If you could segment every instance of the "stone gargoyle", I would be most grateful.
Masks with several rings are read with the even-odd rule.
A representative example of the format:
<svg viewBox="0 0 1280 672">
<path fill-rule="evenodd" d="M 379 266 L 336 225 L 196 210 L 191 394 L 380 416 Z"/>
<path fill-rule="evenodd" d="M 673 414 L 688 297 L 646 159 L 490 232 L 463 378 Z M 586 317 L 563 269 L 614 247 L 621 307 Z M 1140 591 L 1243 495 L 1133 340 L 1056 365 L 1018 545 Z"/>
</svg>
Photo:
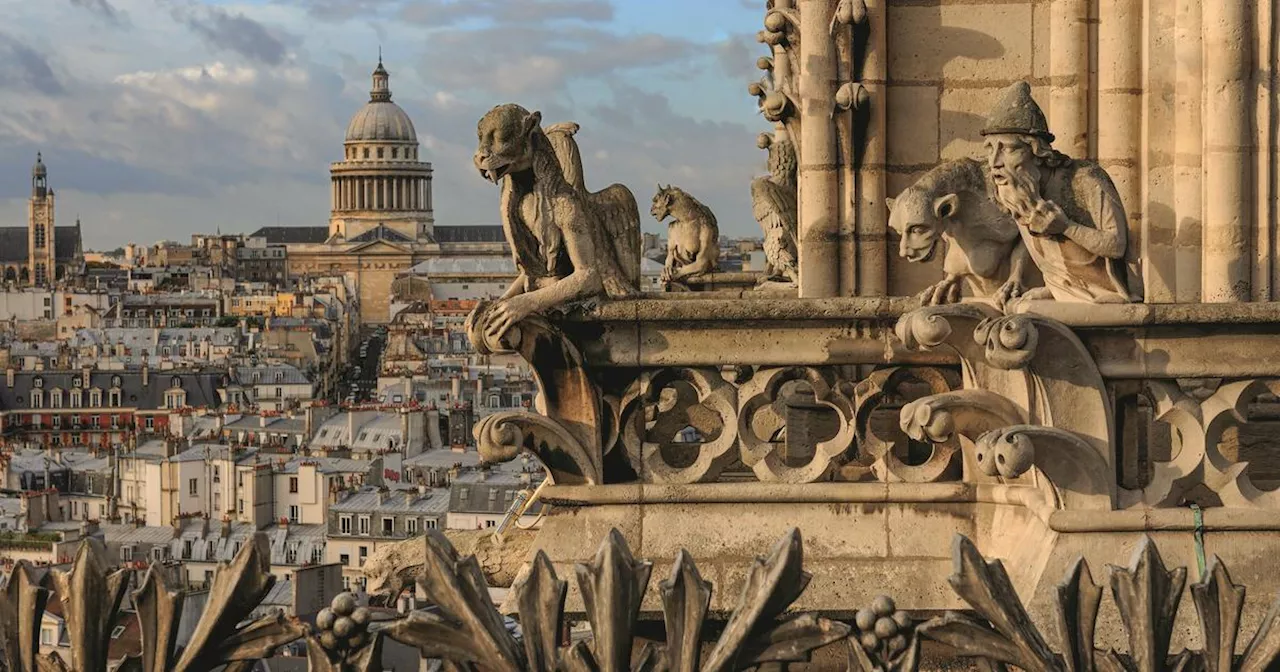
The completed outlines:
<svg viewBox="0 0 1280 672">
<path fill-rule="evenodd" d="M 682 281 L 690 276 L 718 270 L 719 254 L 719 232 L 716 218 L 709 208 L 679 187 L 658 185 L 651 207 L 651 214 L 659 223 L 671 218 L 668 228 L 668 249 L 661 280 L 667 283 Z"/>
<path fill-rule="evenodd" d="M 992 298 L 1000 305 L 1021 295 L 1028 285 L 1028 276 L 1034 269 L 1015 222 L 990 196 L 989 171 L 983 162 L 966 158 L 946 162 L 932 169 L 896 198 L 887 199 L 890 215 L 890 225 L 901 237 L 899 255 L 911 262 L 928 262 L 934 257 L 940 244 L 945 246 L 943 262 L 944 279 L 924 291 L 920 297 L 925 305 L 952 303 L 959 301 L 963 282 L 967 283 L 975 296 Z"/>
<path fill-rule="evenodd" d="M 478 147 L 473 161 L 484 178 L 501 186 L 501 219 L 519 274 L 495 306 L 485 316 L 484 332 L 497 340 L 524 317 L 575 301 L 597 297 L 624 298 L 638 293 L 641 242 L 638 205 L 630 189 L 617 183 L 595 193 L 585 188 L 581 157 L 574 135 L 579 127 L 571 122 L 542 129 L 541 114 L 511 103 L 490 109 L 478 123 Z"/>
<path fill-rule="evenodd" d="M 758 139 L 758 147 L 768 150 L 769 175 L 756 178 L 751 185 L 753 215 L 761 226 L 764 234 L 764 250 L 766 258 L 766 280 L 779 279 L 793 284 L 798 282 L 798 259 L 797 242 L 798 208 L 797 175 L 798 162 L 794 145 L 784 131 L 776 134 L 761 134 Z"/>
</svg>

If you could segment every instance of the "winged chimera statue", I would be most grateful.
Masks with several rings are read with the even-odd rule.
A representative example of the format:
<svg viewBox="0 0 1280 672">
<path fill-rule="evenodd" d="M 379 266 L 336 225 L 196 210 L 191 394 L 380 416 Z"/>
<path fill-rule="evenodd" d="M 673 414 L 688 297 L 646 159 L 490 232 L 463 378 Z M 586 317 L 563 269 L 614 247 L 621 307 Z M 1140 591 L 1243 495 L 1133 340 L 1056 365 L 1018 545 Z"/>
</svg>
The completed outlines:
<svg viewBox="0 0 1280 672">
<path fill-rule="evenodd" d="M 504 104 L 491 109 L 478 123 L 478 148 L 473 161 L 483 177 L 501 186 L 501 219 L 519 274 L 497 304 L 484 316 L 484 331 L 491 339 L 499 339 L 512 325 L 529 315 L 574 301 L 606 295 L 611 298 L 624 298 L 638 294 L 641 248 L 639 208 L 630 189 L 617 183 L 595 193 L 586 190 L 580 153 L 574 135 L 579 127 L 573 122 L 541 128 L 541 114 L 514 104 Z"/>
<path fill-rule="evenodd" d="M 763 229 L 766 261 L 766 280 L 780 280 L 798 283 L 797 248 L 798 200 L 796 183 L 797 159 L 794 146 L 784 134 L 772 135 L 765 133 L 758 138 L 758 146 L 768 150 L 769 175 L 756 178 L 751 185 L 754 216 Z"/>
</svg>

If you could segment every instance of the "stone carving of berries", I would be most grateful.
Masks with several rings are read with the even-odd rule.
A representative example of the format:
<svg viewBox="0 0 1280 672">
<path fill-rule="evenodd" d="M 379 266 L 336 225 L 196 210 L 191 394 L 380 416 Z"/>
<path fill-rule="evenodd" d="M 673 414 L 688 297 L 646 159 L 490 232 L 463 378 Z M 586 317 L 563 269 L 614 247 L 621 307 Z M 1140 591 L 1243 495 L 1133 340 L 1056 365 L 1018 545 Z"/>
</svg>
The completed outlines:
<svg viewBox="0 0 1280 672">
<path fill-rule="evenodd" d="M 870 607 L 861 609 L 855 613 L 854 624 L 855 632 L 853 637 L 866 655 L 868 661 L 872 666 L 868 671 L 883 672 L 895 669 L 895 665 L 914 639 L 914 630 L 912 622 L 908 614 L 898 609 L 892 599 L 886 596 L 881 596 L 874 599 Z"/>
<path fill-rule="evenodd" d="M 350 593 L 341 593 L 333 599 L 330 607 L 321 610 L 316 619 L 316 625 L 320 632 L 319 641 L 324 648 L 336 652 L 359 649 L 368 639 L 368 627 L 371 615 L 367 608 L 357 606 L 355 596 Z"/>
</svg>

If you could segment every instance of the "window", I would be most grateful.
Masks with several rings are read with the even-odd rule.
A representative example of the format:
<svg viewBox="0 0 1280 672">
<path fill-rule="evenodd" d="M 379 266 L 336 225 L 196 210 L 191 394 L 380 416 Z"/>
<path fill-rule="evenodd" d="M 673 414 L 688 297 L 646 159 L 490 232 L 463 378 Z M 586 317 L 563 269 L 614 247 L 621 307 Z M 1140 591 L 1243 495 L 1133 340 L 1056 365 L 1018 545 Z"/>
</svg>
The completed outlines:
<svg viewBox="0 0 1280 672">
<path fill-rule="evenodd" d="M 50 393 L 50 404 L 52 408 L 61 408 L 63 404 L 63 393 L 59 390 L 55 390 Z"/>
<path fill-rule="evenodd" d="M 121 560 L 126 562 L 133 561 L 134 549 L 132 545 L 126 545 L 121 547 L 120 551 L 121 553 Z"/>
<path fill-rule="evenodd" d="M 32 391 L 30 400 L 31 408 L 39 409 L 43 407 L 43 395 L 41 391 L 36 389 Z"/>
<path fill-rule="evenodd" d="M 382 517 L 382 531 L 384 536 L 389 536 L 393 534 L 394 528 L 394 519 L 390 517 Z"/>
<path fill-rule="evenodd" d="M 153 562 L 159 562 L 163 560 L 164 552 L 164 547 L 156 546 L 151 549 L 151 555 Z"/>
<path fill-rule="evenodd" d="M 486 520 L 484 524 L 485 528 L 491 528 L 496 526 L 496 521 L 492 520 Z"/>
<path fill-rule="evenodd" d="M 220 474 L 220 465 L 213 465 L 212 471 L 213 479 L 213 483 L 221 483 Z"/>
<path fill-rule="evenodd" d="M 319 564 L 323 562 L 323 548 L 315 545 L 312 549 L 311 560 L 310 562 L 313 564 Z"/>
<path fill-rule="evenodd" d="M 190 478 L 188 485 L 188 491 L 190 496 L 198 496 L 198 479 Z"/>
<path fill-rule="evenodd" d="M 113 630 L 111 634 L 111 639 L 117 639 L 125 633 L 126 627 L 124 626 L 116 626 Z"/>
<path fill-rule="evenodd" d="M 298 482 L 298 477 L 289 477 L 289 493 L 299 493 Z"/>
<path fill-rule="evenodd" d="M 376 153 L 378 159 L 384 158 L 384 149 L 380 147 L 378 147 Z"/>
<path fill-rule="evenodd" d="M 406 528 L 406 532 L 410 535 L 415 535 L 418 530 L 418 520 L 415 518 L 406 518 L 405 523 Z"/>
<path fill-rule="evenodd" d="M 342 578 L 343 588 L 344 591 L 350 591 L 351 586 L 350 585 L 350 577 L 344 575 Z"/>
<path fill-rule="evenodd" d="M 370 516 L 359 516 L 359 534 L 368 536 L 370 533 Z"/>
<path fill-rule="evenodd" d="M 291 543 L 286 546 L 286 564 L 296 564 L 297 560 L 297 543 Z"/>
<path fill-rule="evenodd" d="M 339 529 L 342 534 L 351 534 L 351 515 L 344 515 L 339 517 Z"/>
<path fill-rule="evenodd" d="M 365 147 L 367 148 L 363 148 L 362 157 L 362 158 L 367 159 L 368 159 L 370 154 L 369 152 L 369 148 Z"/>
<path fill-rule="evenodd" d="M 31 417 L 31 422 L 32 426 L 37 427 L 37 428 L 42 426 L 42 419 L 41 415 L 37 414 L 33 414 Z"/>
<path fill-rule="evenodd" d="M 340 564 L 345 566 L 350 564 L 350 558 L 349 554 L 340 554 L 339 558 Z M 344 579 L 345 581 L 345 576 Z"/>
<path fill-rule="evenodd" d="M 58 415 L 54 415 L 51 417 L 52 423 L 52 427 L 56 429 L 61 427 L 61 422 L 62 418 Z"/>
<path fill-rule="evenodd" d="M 243 499 L 239 499 L 237 505 L 237 513 L 243 515 L 245 510 L 245 503 Z"/>
<path fill-rule="evenodd" d="M 77 429 L 81 427 L 81 416 L 77 415 L 73 415 L 71 418 L 72 423 L 72 427 Z"/>
<path fill-rule="evenodd" d="M 428 518 L 424 519 L 425 529 L 437 529 L 437 523 L 436 519 Z"/>
<path fill-rule="evenodd" d="M 154 420 L 152 416 L 147 416 L 144 421 L 145 427 L 148 431 L 154 429 Z"/>
<path fill-rule="evenodd" d="M 290 505 L 289 510 L 289 521 L 292 523 L 298 523 L 300 519 L 299 505 Z"/>
<path fill-rule="evenodd" d="M 109 391 L 109 406 L 114 407 L 120 407 L 120 391 L 116 390 Z"/>
<path fill-rule="evenodd" d="M 193 544 L 192 540 L 188 539 L 183 541 L 182 559 L 188 559 L 192 558 Z"/>
<path fill-rule="evenodd" d="M 53 646 L 55 643 L 53 629 L 51 628 L 41 628 L 41 646 Z"/>
<path fill-rule="evenodd" d="M 90 417 L 90 423 L 92 428 L 96 429 L 100 427 L 100 416 L 95 415 Z"/>
<path fill-rule="evenodd" d="M 102 403 L 101 391 L 96 389 L 90 391 L 90 406 L 96 407 L 100 407 Z"/>
<path fill-rule="evenodd" d="M 363 567 L 367 558 L 368 554 L 368 548 L 365 546 L 358 546 L 358 566 Z"/>
<path fill-rule="evenodd" d="M 70 397 L 70 406 L 77 408 L 82 407 L 83 403 L 83 395 L 81 391 L 77 389 L 72 391 Z"/>
<path fill-rule="evenodd" d="M 275 398 L 278 399 L 282 399 L 283 397 L 282 388 L 280 387 L 276 387 L 275 390 Z"/>
</svg>

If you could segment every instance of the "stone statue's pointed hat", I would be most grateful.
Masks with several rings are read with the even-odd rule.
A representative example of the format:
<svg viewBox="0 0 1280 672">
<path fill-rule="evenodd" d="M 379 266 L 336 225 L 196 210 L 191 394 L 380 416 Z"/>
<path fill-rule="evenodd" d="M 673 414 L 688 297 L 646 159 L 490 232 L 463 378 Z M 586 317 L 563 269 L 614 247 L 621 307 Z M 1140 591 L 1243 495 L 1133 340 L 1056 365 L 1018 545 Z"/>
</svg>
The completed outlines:
<svg viewBox="0 0 1280 672">
<path fill-rule="evenodd" d="M 1024 81 L 1018 81 L 1006 89 L 1001 98 L 988 117 L 985 125 L 981 132 L 982 135 L 1003 134 L 1018 134 L 1038 136 L 1052 143 L 1055 137 L 1049 130 L 1045 114 L 1031 96 L 1030 85 Z"/>
</svg>

